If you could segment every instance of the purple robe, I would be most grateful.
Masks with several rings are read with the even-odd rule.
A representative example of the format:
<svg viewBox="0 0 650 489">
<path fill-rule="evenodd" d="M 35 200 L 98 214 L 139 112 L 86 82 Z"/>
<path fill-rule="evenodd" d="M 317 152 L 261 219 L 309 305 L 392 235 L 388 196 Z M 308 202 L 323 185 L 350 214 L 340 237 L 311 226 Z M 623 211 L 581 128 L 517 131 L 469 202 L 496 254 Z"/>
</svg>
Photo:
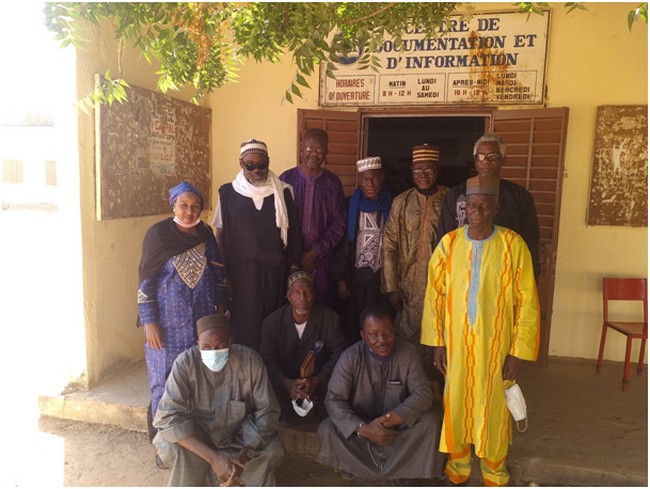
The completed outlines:
<svg viewBox="0 0 650 489">
<path fill-rule="evenodd" d="M 294 189 L 294 196 L 298 219 L 301 224 L 303 239 L 303 251 L 312 249 L 317 253 L 316 270 L 314 281 L 317 303 L 332 307 L 334 302 L 335 286 L 331 278 L 329 269 L 332 252 L 343 236 L 346 228 L 346 214 L 343 187 L 339 177 L 327 170 L 323 169 L 314 177 L 304 175 L 299 166 L 283 172 L 279 178 L 283 181 L 292 185 Z"/>
</svg>

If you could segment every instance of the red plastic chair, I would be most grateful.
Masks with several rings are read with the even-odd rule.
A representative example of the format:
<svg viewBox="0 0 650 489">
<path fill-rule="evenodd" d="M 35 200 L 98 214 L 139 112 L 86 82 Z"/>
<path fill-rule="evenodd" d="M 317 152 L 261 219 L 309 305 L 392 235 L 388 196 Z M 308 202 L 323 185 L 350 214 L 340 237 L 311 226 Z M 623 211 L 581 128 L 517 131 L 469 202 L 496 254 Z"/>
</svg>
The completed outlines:
<svg viewBox="0 0 650 489">
<path fill-rule="evenodd" d="M 601 369 L 606 337 L 607 328 L 611 328 L 627 336 L 627 340 L 622 389 L 625 393 L 628 385 L 632 339 L 641 339 L 641 344 L 637 371 L 640 375 L 643 371 L 643 362 L 648 332 L 648 312 L 647 289 L 647 278 L 603 278 L 603 322 L 599 354 L 597 362 L 597 372 Z M 643 302 L 643 322 L 633 322 L 613 321 L 609 320 L 608 300 L 638 300 Z"/>
</svg>

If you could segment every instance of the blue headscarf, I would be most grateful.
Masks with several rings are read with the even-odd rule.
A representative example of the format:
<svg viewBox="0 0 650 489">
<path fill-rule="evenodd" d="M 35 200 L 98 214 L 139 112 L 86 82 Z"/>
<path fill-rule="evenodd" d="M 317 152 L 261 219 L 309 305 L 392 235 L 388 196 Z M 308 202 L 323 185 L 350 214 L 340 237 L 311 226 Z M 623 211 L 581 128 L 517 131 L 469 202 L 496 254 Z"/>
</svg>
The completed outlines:
<svg viewBox="0 0 650 489">
<path fill-rule="evenodd" d="M 365 198 L 361 189 L 357 187 L 350 198 L 348 210 L 348 224 L 347 231 L 348 241 L 353 241 L 355 236 L 358 216 L 358 211 L 369 212 L 379 211 L 382 213 L 384 223 L 387 220 L 393 198 L 391 193 L 386 187 L 382 187 L 376 200 L 372 201 Z"/>
<path fill-rule="evenodd" d="M 187 182 L 182 182 L 177 185 L 169 189 L 169 201 L 172 208 L 176 199 L 182 194 L 187 192 L 191 192 L 198 196 L 201 206 L 201 210 L 203 210 L 204 204 L 204 199 L 202 193 L 195 187 L 191 184 Z"/>
</svg>

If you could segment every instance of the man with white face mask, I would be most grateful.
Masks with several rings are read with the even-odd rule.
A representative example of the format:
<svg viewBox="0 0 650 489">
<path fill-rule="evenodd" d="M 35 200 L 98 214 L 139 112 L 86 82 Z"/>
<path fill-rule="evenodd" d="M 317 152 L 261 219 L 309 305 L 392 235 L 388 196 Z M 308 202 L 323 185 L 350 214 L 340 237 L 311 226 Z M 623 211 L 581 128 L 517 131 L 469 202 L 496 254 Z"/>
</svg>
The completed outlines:
<svg viewBox="0 0 650 489">
<path fill-rule="evenodd" d="M 263 363 L 259 355 L 248 347 L 232 343 L 229 319 L 224 315 L 210 315 L 197 320 L 198 345 L 183 352 L 174 363 L 154 420 L 158 433 L 153 442 L 162 460 L 171 470 L 169 486 L 235 485 L 260 486 L 275 486 L 274 470 L 281 464 L 284 449 L 276 433 L 280 410 Z"/>
</svg>

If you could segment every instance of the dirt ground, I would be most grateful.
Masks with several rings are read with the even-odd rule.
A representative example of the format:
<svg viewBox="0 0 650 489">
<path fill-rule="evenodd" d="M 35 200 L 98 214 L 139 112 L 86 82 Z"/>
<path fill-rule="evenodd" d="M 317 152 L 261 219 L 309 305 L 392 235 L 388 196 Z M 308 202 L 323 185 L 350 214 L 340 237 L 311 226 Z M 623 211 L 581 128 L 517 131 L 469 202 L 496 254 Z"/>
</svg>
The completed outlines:
<svg viewBox="0 0 650 489">
<path fill-rule="evenodd" d="M 169 472 L 158 469 L 154 466 L 153 452 L 145 433 L 123 430 L 112 426 L 88 424 L 48 417 L 42 417 L 39 422 L 39 430 L 43 433 L 53 435 L 63 440 L 63 485 L 72 487 L 89 486 L 135 487 L 152 486 L 166 486 Z M 310 456 L 291 454 L 287 454 L 282 465 L 276 473 L 277 486 L 290 487 L 313 486 L 384 486 L 399 485 L 396 481 L 368 480 L 344 481 L 335 470 L 317 463 Z"/>
</svg>

